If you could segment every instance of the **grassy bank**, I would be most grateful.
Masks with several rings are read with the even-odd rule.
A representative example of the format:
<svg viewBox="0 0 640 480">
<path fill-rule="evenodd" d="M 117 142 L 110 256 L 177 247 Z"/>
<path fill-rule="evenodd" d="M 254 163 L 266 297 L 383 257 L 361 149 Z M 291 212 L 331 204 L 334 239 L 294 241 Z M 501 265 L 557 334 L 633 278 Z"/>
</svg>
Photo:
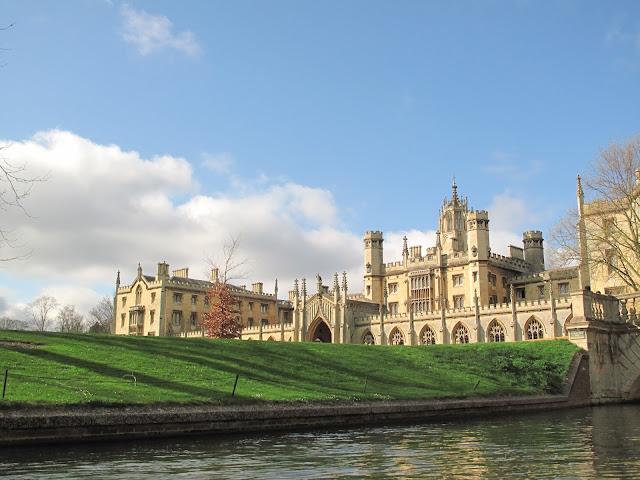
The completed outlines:
<svg viewBox="0 0 640 480">
<path fill-rule="evenodd" d="M 6 393 L 0 407 L 27 405 L 108 404 L 185 403 L 247 403 L 265 401 L 323 401 L 339 399 L 394 399 L 535 394 L 559 392 L 576 346 L 565 340 L 492 344 L 414 346 L 397 346 L 339 345 L 312 343 L 256 342 L 229 340 L 167 338 L 0 331 L 0 374 L 8 370 Z M 235 396 L 231 396 L 237 376 Z"/>
</svg>

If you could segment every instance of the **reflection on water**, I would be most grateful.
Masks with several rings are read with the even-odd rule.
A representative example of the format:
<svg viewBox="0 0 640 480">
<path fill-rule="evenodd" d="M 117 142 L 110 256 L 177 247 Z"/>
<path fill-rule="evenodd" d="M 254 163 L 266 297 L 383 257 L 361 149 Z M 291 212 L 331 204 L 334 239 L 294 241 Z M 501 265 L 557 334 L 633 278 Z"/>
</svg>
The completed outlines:
<svg viewBox="0 0 640 480">
<path fill-rule="evenodd" d="M 416 425 L 389 426 L 313 432 L 219 437 L 212 436 L 136 442 L 4 449 L 0 454 L 0 474 L 3 478 L 30 479 L 36 478 L 57 479 L 107 478 L 114 479 L 153 479 L 178 476 L 191 479 L 302 478 L 532 478 L 585 479 L 605 478 L 630 479 L 640 477 L 640 404 L 534 414 Z"/>
</svg>

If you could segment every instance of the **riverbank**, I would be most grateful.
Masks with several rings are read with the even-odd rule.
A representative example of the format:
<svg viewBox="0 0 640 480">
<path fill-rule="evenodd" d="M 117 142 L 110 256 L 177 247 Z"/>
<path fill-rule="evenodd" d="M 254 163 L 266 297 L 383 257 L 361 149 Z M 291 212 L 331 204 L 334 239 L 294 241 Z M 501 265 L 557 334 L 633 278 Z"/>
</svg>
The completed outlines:
<svg viewBox="0 0 640 480">
<path fill-rule="evenodd" d="M 208 434 L 223 434 L 281 430 L 294 430 L 405 422 L 418 423 L 434 419 L 457 418 L 468 416 L 486 416 L 564 408 L 589 404 L 589 377 L 587 356 L 578 352 L 571 363 L 562 394 L 452 399 L 345 401 L 325 403 L 271 403 L 248 405 L 205 405 L 193 406 L 177 405 L 110 407 L 77 406 L 72 408 L 38 408 L 0 411 L 0 445 L 5 446 L 70 442 L 110 441 Z"/>
</svg>

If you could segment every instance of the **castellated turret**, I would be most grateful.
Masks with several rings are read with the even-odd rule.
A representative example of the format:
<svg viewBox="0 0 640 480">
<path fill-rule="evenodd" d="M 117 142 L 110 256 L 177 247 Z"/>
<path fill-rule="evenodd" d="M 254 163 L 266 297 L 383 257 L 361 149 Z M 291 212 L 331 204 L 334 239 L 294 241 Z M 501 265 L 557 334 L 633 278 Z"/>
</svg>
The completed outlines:
<svg viewBox="0 0 640 480">
<path fill-rule="evenodd" d="M 488 260 L 490 253 L 489 226 L 489 219 L 488 212 L 483 210 L 473 210 L 468 212 L 467 222 L 468 222 L 467 236 L 468 238 L 467 242 L 469 250 L 469 257 L 470 261 L 483 261 Z"/>
<path fill-rule="evenodd" d="M 383 233 L 380 231 L 367 231 L 364 236 L 365 263 L 364 286 L 364 295 L 368 298 L 376 302 L 383 302 L 383 284 L 385 271 L 383 260 Z"/>
<path fill-rule="evenodd" d="M 541 272 L 545 270 L 544 255 L 542 231 L 528 231 L 523 233 L 524 255 L 524 259 L 530 266 L 532 272 Z"/>
</svg>

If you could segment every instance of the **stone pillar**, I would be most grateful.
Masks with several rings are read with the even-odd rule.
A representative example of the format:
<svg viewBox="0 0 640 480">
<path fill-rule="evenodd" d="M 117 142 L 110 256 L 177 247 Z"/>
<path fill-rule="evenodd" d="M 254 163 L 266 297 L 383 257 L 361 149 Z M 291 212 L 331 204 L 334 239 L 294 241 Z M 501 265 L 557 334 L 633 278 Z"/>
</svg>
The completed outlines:
<svg viewBox="0 0 640 480">
<path fill-rule="evenodd" d="M 307 322 L 306 315 L 306 297 L 307 293 L 306 288 L 306 280 L 304 277 L 302 280 L 302 291 L 301 314 L 301 336 L 300 341 L 306 341 L 306 331 L 307 327 L 306 322 Z"/>
<path fill-rule="evenodd" d="M 482 329 L 480 319 L 480 314 L 479 310 L 480 308 L 478 300 L 477 290 L 474 290 L 474 302 L 475 322 L 475 326 L 474 328 L 476 332 L 476 343 L 481 343 L 481 335 Z"/>
<path fill-rule="evenodd" d="M 512 325 L 511 323 L 513 338 L 513 342 L 518 340 L 517 334 L 518 324 L 516 304 L 516 297 L 515 288 L 512 283 L 510 286 L 511 309 L 512 317 Z"/>
<path fill-rule="evenodd" d="M 385 345 L 388 343 L 387 342 L 384 325 L 384 306 L 381 302 L 381 304 L 379 304 L 379 312 L 380 334 L 380 345 Z"/>
</svg>

